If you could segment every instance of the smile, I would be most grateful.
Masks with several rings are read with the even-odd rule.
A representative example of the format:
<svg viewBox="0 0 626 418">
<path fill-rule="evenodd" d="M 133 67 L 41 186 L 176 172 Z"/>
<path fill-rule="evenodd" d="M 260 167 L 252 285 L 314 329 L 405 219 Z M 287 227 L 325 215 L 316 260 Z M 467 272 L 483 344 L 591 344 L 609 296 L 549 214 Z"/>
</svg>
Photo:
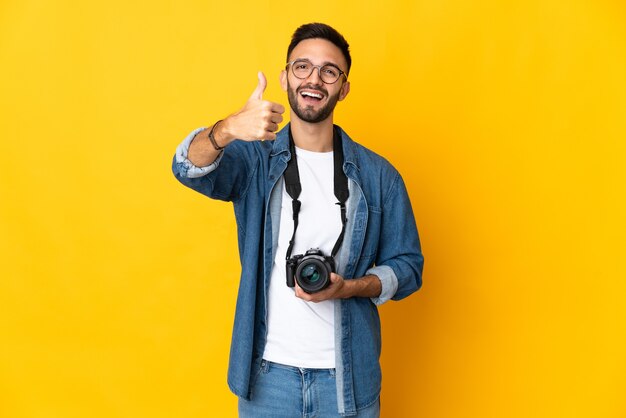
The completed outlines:
<svg viewBox="0 0 626 418">
<path fill-rule="evenodd" d="M 308 100 L 319 101 L 324 97 L 323 94 L 311 91 L 301 91 L 300 94 L 303 97 Z"/>
</svg>

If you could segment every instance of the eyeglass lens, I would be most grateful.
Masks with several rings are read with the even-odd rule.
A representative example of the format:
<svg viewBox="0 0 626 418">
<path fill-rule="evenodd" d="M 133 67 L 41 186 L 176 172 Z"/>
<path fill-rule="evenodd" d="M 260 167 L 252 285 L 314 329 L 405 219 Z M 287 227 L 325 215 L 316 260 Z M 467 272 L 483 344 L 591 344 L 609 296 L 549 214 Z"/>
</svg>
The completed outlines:
<svg viewBox="0 0 626 418">
<path fill-rule="evenodd" d="M 296 77 L 301 79 L 305 79 L 311 75 L 312 71 L 316 68 L 318 69 L 320 78 L 326 83 L 333 83 L 337 81 L 341 74 L 340 70 L 335 67 L 330 65 L 320 66 L 316 66 L 311 63 L 307 61 L 302 60 L 300 61 L 295 61 L 292 65 L 292 72 Z"/>
</svg>

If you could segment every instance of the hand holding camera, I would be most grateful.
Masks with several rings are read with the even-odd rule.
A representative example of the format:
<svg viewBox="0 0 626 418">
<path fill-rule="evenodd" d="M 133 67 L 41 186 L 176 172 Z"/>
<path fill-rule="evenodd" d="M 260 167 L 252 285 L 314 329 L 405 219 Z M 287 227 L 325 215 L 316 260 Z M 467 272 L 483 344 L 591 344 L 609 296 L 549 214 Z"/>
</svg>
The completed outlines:
<svg viewBox="0 0 626 418">
<path fill-rule="evenodd" d="M 349 286 L 346 284 L 350 281 L 346 281 L 341 275 L 335 273 L 331 273 L 329 279 L 330 283 L 326 288 L 321 291 L 311 294 L 303 291 L 297 283 L 295 285 L 295 296 L 306 301 L 317 303 L 327 300 L 351 297 Z"/>
</svg>

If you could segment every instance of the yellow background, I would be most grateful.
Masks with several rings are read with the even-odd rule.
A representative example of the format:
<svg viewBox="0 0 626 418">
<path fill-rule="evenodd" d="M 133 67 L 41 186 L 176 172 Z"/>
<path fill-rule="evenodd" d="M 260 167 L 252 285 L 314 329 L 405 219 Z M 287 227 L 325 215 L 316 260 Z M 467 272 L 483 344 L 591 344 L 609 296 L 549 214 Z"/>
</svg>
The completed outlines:
<svg viewBox="0 0 626 418">
<path fill-rule="evenodd" d="M 383 417 L 626 417 L 626 236 L 626 5 L 619 0 L 430 0 L 398 2 L 225 2 L 121 1 L 99 2 L 4 0 L 0 5 L 0 414 L 1 418 L 78 417 L 235 417 L 236 399 L 226 387 L 226 370 L 239 270 L 232 206 L 212 201 L 179 185 L 169 170 L 175 147 L 193 127 L 204 126 L 240 108 L 256 85 L 256 71 L 263 70 L 269 79 L 265 98 L 287 105 L 278 81 L 291 33 L 303 22 L 324 21 L 345 34 L 352 49 L 351 94 L 338 106 L 335 119 L 353 138 L 387 157 L 403 174 L 410 193 L 426 259 L 423 289 L 408 299 L 383 306 Z"/>
</svg>

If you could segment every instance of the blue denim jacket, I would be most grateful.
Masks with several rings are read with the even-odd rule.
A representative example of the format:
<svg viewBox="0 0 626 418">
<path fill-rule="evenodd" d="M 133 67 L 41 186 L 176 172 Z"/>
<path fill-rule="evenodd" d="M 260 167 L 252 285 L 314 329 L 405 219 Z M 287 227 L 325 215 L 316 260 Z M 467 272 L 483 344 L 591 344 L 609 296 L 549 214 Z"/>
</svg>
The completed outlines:
<svg viewBox="0 0 626 418">
<path fill-rule="evenodd" d="M 401 176 L 385 159 L 351 140 L 341 129 L 344 154 L 344 171 L 349 180 L 348 221 L 345 238 L 337 257 L 337 272 L 347 280 L 373 274 L 380 278 L 383 290 L 378 298 L 354 298 L 335 300 L 335 339 L 338 409 L 340 414 L 349 416 L 376 401 L 381 390 L 381 371 L 379 361 L 381 349 L 380 321 L 377 306 L 390 299 L 399 300 L 418 290 L 422 282 L 423 257 L 409 197 Z M 173 173 L 183 184 L 211 198 L 233 202 L 238 232 L 239 253 L 242 269 L 231 346 L 228 379 L 229 388 L 238 396 L 249 399 L 266 341 L 267 329 L 267 293 L 278 237 L 284 171 L 290 158 L 288 124 L 278 132 L 276 141 L 235 141 L 228 145 L 214 163 L 206 167 L 195 167 L 187 158 L 188 147 L 194 136 L 204 128 L 192 131 L 178 148 L 173 163 Z"/>
</svg>

